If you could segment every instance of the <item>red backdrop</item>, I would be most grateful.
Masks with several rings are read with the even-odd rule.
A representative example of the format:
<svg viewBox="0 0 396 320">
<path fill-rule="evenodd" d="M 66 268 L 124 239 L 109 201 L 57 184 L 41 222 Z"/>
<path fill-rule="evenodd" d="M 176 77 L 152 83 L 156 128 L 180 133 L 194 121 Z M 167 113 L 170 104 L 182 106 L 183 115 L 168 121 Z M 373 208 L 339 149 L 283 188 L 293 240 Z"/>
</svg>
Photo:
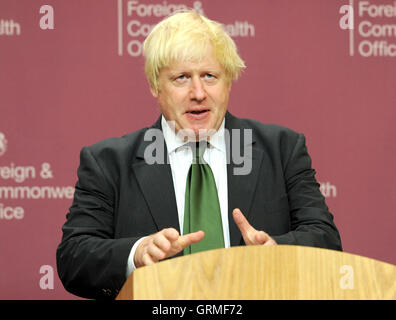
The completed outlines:
<svg viewBox="0 0 396 320">
<path fill-rule="evenodd" d="M 61 228 L 71 201 L 81 147 L 111 136 L 120 136 L 153 123 L 159 115 L 159 110 L 149 91 L 144 74 L 140 46 L 151 25 L 178 6 L 183 5 L 201 10 L 210 18 L 222 22 L 235 40 L 248 68 L 233 86 L 229 109 L 235 115 L 283 125 L 305 134 L 317 177 L 340 232 L 345 251 L 396 264 L 395 235 L 396 218 L 394 213 L 396 202 L 394 165 L 395 161 L 396 49 L 396 5 L 389 0 L 374 1 L 258 0 L 254 1 L 208 0 L 195 1 L 91 0 L 79 1 L 1 0 L 0 5 L 0 299 L 64 299 L 75 298 L 64 290 L 56 274 L 55 250 L 61 238 Z M 345 19 L 339 9 L 344 5 L 352 5 L 354 12 L 354 29 L 345 29 Z"/>
</svg>

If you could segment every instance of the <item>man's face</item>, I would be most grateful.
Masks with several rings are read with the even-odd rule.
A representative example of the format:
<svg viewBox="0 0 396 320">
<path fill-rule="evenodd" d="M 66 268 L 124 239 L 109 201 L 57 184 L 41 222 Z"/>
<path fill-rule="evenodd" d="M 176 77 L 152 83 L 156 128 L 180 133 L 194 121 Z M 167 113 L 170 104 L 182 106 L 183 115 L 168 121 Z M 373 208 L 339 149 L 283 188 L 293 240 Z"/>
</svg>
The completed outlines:
<svg viewBox="0 0 396 320">
<path fill-rule="evenodd" d="M 159 89 L 157 94 L 152 88 L 152 95 L 157 99 L 162 113 L 167 121 L 175 121 L 175 131 L 183 129 L 189 129 L 193 130 L 197 139 L 199 132 L 206 132 L 211 129 L 218 130 L 224 118 L 228 104 L 230 90 L 230 86 L 226 78 L 224 69 L 216 59 L 211 49 L 201 62 L 174 62 L 170 66 L 162 68 L 159 75 Z"/>
</svg>

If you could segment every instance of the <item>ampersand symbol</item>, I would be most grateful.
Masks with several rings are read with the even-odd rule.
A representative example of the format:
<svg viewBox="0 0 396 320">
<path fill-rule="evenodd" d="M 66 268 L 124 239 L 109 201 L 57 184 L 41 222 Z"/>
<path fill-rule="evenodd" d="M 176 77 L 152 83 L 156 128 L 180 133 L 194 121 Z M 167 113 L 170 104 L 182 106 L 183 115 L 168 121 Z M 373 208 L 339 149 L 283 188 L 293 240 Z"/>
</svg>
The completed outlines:
<svg viewBox="0 0 396 320">
<path fill-rule="evenodd" d="M 200 1 L 195 1 L 193 5 L 194 10 L 198 13 L 202 15 L 204 14 L 202 6 L 202 2 Z"/>
<path fill-rule="evenodd" d="M 53 176 L 52 172 L 50 168 L 50 164 L 48 163 L 43 163 L 41 169 L 40 175 L 42 179 L 49 179 L 53 178 Z"/>
</svg>

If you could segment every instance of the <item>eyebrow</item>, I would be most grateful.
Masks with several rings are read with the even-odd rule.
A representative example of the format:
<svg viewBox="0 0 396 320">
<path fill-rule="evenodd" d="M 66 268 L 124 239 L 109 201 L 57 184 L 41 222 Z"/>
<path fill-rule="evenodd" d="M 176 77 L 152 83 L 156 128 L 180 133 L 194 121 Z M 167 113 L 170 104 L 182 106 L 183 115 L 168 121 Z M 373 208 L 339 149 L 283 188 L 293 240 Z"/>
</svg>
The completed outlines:
<svg viewBox="0 0 396 320">
<path fill-rule="evenodd" d="M 174 70 L 169 69 L 167 72 L 169 75 L 174 76 L 181 74 L 189 74 L 197 72 L 200 74 L 205 73 L 205 74 L 208 73 L 212 74 L 217 75 L 221 73 L 221 70 L 216 68 L 203 68 L 200 70 L 192 69 L 194 70 L 189 69 L 185 69 L 179 68 L 181 69 L 172 69 Z"/>
</svg>

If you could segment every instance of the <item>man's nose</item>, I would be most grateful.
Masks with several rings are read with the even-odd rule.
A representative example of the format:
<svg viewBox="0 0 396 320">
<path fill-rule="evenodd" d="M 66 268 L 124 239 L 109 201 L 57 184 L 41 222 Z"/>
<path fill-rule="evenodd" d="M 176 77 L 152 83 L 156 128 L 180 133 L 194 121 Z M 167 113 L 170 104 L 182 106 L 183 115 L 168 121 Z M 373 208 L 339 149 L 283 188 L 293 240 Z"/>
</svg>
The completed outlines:
<svg viewBox="0 0 396 320">
<path fill-rule="evenodd" d="M 197 78 L 192 78 L 190 94 L 191 99 L 194 100 L 201 101 L 205 99 L 206 97 L 206 93 L 204 85 L 202 82 L 202 79 L 199 77 L 195 77 Z"/>
</svg>

